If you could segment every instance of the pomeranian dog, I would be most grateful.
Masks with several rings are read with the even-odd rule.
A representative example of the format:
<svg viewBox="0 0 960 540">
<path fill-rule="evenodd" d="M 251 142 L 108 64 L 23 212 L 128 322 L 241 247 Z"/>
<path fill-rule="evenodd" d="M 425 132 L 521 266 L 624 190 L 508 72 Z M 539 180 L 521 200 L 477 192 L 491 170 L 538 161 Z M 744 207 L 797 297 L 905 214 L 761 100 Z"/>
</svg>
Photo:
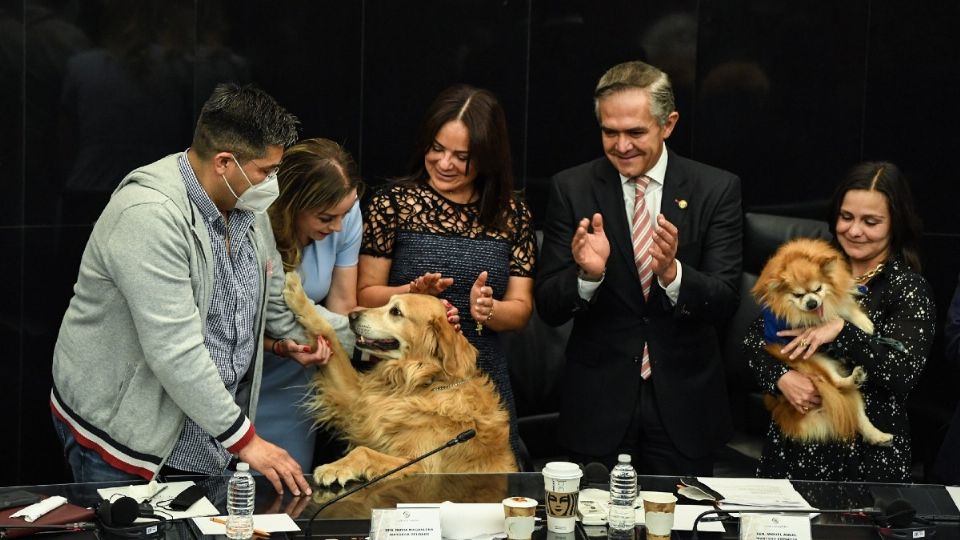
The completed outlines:
<svg viewBox="0 0 960 540">
<path fill-rule="evenodd" d="M 856 283 L 843 256 L 825 240 L 796 239 L 783 244 L 767 263 L 751 292 L 758 302 L 786 328 L 814 327 L 830 320 L 842 319 L 873 335 L 874 326 L 855 300 Z M 861 365 L 848 372 L 840 362 L 818 352 L 805 359 L 800 355 L 793 360 L 781 352 L 782 343 L 772 342 L 777 337 L 768 331 L 766 351 L 791 368 L 810 377 L 821 397 L 821 406 L 804 413 L 799 411 L 783 396 L 765 396 L 765 403 L 783 434 L 790 438 L 804 442 L 852 441 L 858 432 L 868 444 L 888 446 L 892 443 L 893 436 L 876 428 L 866 416 L 863 398 L 859 388 L 867 378 Z"/>
</svg>

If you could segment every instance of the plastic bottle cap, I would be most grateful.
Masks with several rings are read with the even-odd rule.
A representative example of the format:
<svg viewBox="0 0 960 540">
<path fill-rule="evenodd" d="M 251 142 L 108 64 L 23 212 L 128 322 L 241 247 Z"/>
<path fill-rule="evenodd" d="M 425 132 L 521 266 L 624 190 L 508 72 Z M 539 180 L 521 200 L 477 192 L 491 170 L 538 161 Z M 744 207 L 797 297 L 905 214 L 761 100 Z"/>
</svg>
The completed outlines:
<svg viewBox="0 0 960 540">
<path fill-rule="evenodd" d="M 629 454 L 619 454 L 618 457 L 618 462 L 623 463 L 630 463 L 631 461 L 631 455 Z"/>
<path fill-rule="evenodd" d="M 241 472 L 245 472 L 249 471 L 249 467 L 248 463 L 244 462 L 238 462 L 236 466 L 236 471 Z"/>
</svg>

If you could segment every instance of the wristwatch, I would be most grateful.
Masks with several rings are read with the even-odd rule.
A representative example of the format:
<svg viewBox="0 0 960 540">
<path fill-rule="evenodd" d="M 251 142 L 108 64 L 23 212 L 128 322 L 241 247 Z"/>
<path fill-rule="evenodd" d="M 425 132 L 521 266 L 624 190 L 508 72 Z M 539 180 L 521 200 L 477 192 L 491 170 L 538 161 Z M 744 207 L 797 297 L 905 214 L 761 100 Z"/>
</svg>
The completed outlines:
<svg viewBox="0 0 960 540">
<path fill-rule="evenodd" d="M 587 275 L 582 268 L 578 268 L 578 279 L 583 281 L 596 283 L 600 282 L 604 279 L 605 275 L 605 268 L 601 273 L 599 277 L 594 278 Z"/>
</svg>

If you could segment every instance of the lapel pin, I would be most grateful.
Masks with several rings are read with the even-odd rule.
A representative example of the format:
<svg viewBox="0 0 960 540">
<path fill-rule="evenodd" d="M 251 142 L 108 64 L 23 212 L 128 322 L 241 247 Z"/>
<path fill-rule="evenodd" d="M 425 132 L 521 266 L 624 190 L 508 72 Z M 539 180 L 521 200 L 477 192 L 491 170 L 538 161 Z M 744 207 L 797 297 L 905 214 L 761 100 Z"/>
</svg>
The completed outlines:
<svg viewBox="0 0 960 540">
<path fill-rule="evenodd" d="M 688 205 L 688 202 L 684 199 L 679 199 L 675 200 L 676 203 L 680 209 L 686 209 Z"/>
</svg>

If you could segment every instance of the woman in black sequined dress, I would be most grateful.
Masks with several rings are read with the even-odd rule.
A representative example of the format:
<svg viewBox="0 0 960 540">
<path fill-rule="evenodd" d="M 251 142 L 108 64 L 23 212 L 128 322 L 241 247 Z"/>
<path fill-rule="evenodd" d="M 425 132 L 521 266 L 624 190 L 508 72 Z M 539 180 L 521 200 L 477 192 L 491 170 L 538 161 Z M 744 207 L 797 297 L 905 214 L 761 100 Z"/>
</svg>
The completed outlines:
<svg viewBox="0 0 960 540">
<path fill-rule="evenodd" d="M 371 307 L 384 305 L 393 294 L 413 292 L 431 294 L 449 301 L 459 310 L 463 333 L 478 350 L 478 367 L 492 378 L 511 417 L 513 445 L 516 451 L 516 415 L 506 360 L 496 333 L 524 328 L 531 315 L 536 244 L 529 209 L 514 193 L 508 133 L 503 109 L 491 92 L 460 84 L 443 91 L 431 105 L 424 120 L 412 173 L 377 192 L 364 213 L 364 233 L 359 262 L 358 298 L 360 305 Z"/>
<path fill-rule="evenodd" d="M 852 443 L 803 444 L 784 437 L 771 421 L 758 472 L 760 477 L 824 480 L 910 482 L 911 456 L 910 432 L 905 403 L 908 395 L 916 383 L 927 360 L 935 329 L 935 310 L 929 286 L 919 272 L 918 250 L 920 223 L 906 179 L 895 165 L 881 161 L 857 165 L 839 186 L 831 203 L 830 226 L 864 294 L 858 299 L 877 329 L 872 336 L 845 321 L 833 321 L 817 327 L 788 330 L 778 333 L 792 340 L 782 349 L 787 355 L 798 351 L 807 357 L 821 347 L 827 354 L 843 362 L 848 369 L 862 365 L 868 376 L 861 388 L 868 417 L 879 430 L 894 434 L 893 444 L 887 447 L 866 444 L 859 435 Z M 810 379 L 766 354 L 762 316 L 751 328 L 745 339 L 745 352 L 764 392 L 783 395 L 799 410 L 812 414 L 820 399 Z"/>
</svg>

